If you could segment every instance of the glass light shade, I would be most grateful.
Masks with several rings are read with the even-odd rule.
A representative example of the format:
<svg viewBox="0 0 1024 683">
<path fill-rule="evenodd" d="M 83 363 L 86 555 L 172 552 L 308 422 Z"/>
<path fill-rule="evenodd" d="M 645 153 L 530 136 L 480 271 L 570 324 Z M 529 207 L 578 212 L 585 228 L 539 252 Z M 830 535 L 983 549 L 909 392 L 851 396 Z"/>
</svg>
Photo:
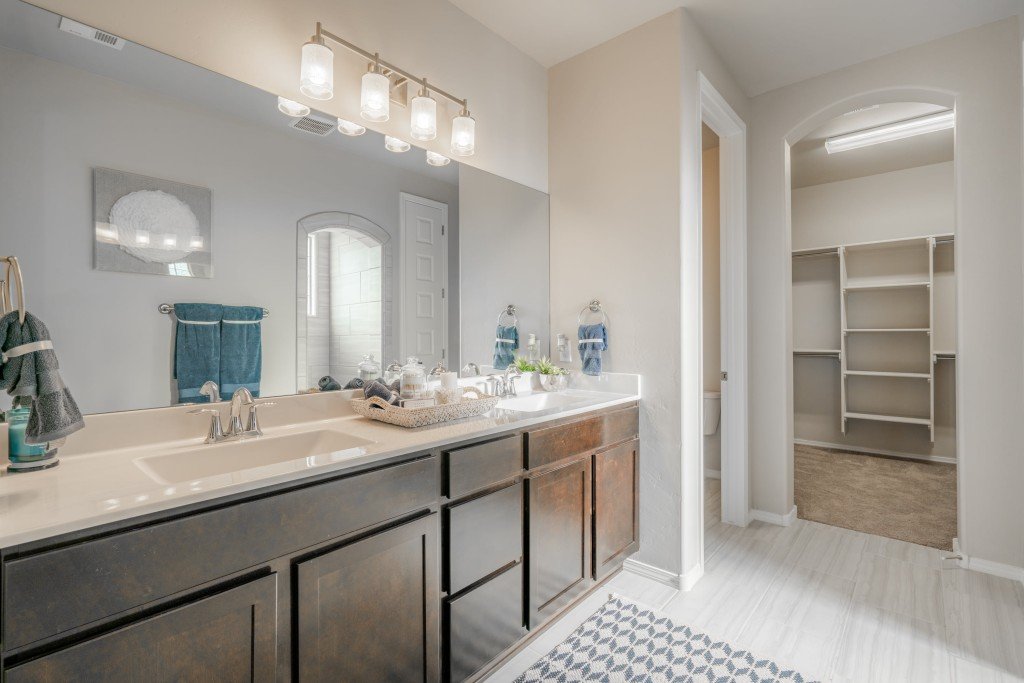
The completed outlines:
<svg viewBox="0 0 1024 683">
<path fill-rule="evenodd" d="M 411 146 L 410 143 L 391 136 L 385 136 L 385 146 L 388 151 L 399 153 L 405 152 L 409 150 Z"/>
<path fill-rule="evenodd" d="M 471 116 L 465 115 L 461 115 L 454 118 L 452 124 L 452 128 L 451 149 L 454 154 L 460 156 L 470 156 L 474 154 L 475 148 L 475 121 Z"/>
<path fill-rule="evenodd" d="M 342 133 L 349 136 L 358 136 L 364 134 L 367 129 L 363 126 L 353 122 L 338 118 L 338 130 Z"/>
<path fill-rule="evenodd" d="M 411 100 L 411 136 L 418 140 L 434 140 L 437 135 L 437 117 L 436 113 L 437 103 L 433 98 L 425 95 L 418 95 Z"/>
<path fill-rule="evenodd" d="M 361 117 L 369 121 L 378 122 L 388 121 L 390 112 L 390 81 L 384 74 L 369 72 L 362 76 L 360 107 Z"/>
<path fill-rule="evenodd" d="M 300 76 L 300 91 L 308 97 L 318 100 L 330 100 L 333 96 L 333 51 L 325 45 L 315 42 L 308 42 L 302 46 Z"/>
<path fill-rule="evenodd" d="M 426 153 L 426 161 L 428 165 L 440 167 L 448 165 L 451 161 L 451 159 L 438 153 L 428 150 Z"/>
<path fill-rule="evenodd" d="M 310 108 L 307 106 L 289 99 L 278 96 L 278 110 L 291 117 L 302 117 L 307 116 L 310 112 Z"/>
</svg>

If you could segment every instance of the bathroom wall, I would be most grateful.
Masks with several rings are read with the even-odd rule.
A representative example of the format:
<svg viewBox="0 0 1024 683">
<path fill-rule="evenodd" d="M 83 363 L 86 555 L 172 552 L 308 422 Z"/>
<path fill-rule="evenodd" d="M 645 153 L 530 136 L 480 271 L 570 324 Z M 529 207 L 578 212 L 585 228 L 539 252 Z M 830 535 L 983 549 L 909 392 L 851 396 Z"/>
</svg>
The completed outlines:
<svg viewBox="0 0 1024 683">
<path fill-rule="evenodd" d="M 697 73 L 702 71 L 743 115 L 747 101 L 685 10 L 676 10 L 553 67 L 550 71 L 551 291 L 552 332 L 574 330 L 579 309 L 594 297 L 602 301 L 609 317 L 609 349 L 605 354 L 605 371 L 636 372 L 643 376 L 640 548 L 638 560 L 679 576 L 699 565 L 700 471 L 699 455 L 684 469 L 682 454 L 684 420 L 691 421 L 685 434 L 700 439 L 698 394 L 701 380 L 698 336 L 682 327 L 683 296 L 699 311 L 698 285 L 684 288 L 680 232 L 683 221 L 698 221 L 701 152 Z M 694 405 L 683 406 L 682 383 L 693 389 Z M 683 334 L 692 339 L 692 353 L 683 364 Z"/>
<path fill-rule="evenodd" d="M 331 316 L 330 374 L 343 385 L 350 379 L 358 376 L 358 366 L 364 355 L 372 354 L 382 368 L 390 361 L 383 360 L 382 281 L 382 246 L 368 238 L 361 238 L 356 234 L 341 230 L 331 233 L 330 259 Z"/>
<path fill-rule="evenodd" d="M 703 387 L 705 391 L 721 392 L 721 320 L 720 207 L 719 146 L 702 150 L 702 192 L 701 215 L 702 265 L 702 315 L 703 333 L 702 337 Z M 704 437 L 704 461 L 705 473 L 720 474 L 721 466 L 721 429 L 716 434 Z"/>
<path fill-rule="evenodd" d="M 298 335 L 297 346 L 299 374 L 296 381 L 297 391 L 316 386 L 318 379 L 330 373 L 332 322 L 331 314 L 332 298 L 331 258 L 331 234 L 325 231 L 315 235 L 316 277 L 316 316 L 306 316 L 305 337 Z M 302 358 L 304 351 L 306 355 L 304 363 Z M 304 311 L 296 311 L 300 316 Z"/>
<path fill-rule="evenodd" d="M 263 325 L 263 390 L 266 395 L 294 392 L 296 384 L 296 222 L 315 212 L 336 210 L 356 213 L 398 234 L 400 190 L 449 203 L 449 224 L 458 230 L 458 188 L 447 183 L 363 157 L 340 153 L 338 147 L 286 127 L 280 132 L 221 111 L 204 108 L 26 54 L 0 48 L 0 133 L 6 157 L 20 162 L 0 165 L 0 206 L 5 207 L 0 240 L 3 252 L 19 254 L 24 268 L 30 309 L 45 321 L 54 337 L 64 379 L 72 391 L 87 386 L 93 399 L 81 403 L 86 413 L 164 405 L 170 400 L 172 322 L 155 309 L 160 302 L 203 300 L 264 305 L 272 313 Z M 92 168 L 98 165 L 212 188 L 214 279 L 208 280 L 93 271 Z M 131 374 L 131 381 L 111 381 L 110 358 Z"/>
<path fill-rule="evenodd" d="M 202 0 L 179 0 L 175 2 L 139 2 L 135 0 L 34 0 L 33 4 L 86 23 L 278 95 L 316 105 L 321 111 L 355 121 L 359 120 L 359 79 L 366 70 L 365 61 L 340 47 L 335 48 L 335 98 L 319 103 L 303 98 L 299 92 L 300 49 L 313 32 L 317 21 L 342 37 L 432 81 L 452 93 L 468 99 L 471 112 L 478 121 L 476 154 L 463 162 L 547 192 L 547 75 L 543 67 L 445 0 L 391 0 L 372 2 L 357 0 L 249 0 L 243 4 Z M 439 103 L 439 135 L 434 142 L 416 144 L 449 155 L 450 118 L 459 112 L 455 107 Z M 372 130 L 408 138 L 408 115 L 404 113 L 383 124 L 365 123 Z"/>
<path fill-rule="evenodd" d="M 508 304 L 516 305 L 521 340 L 524 349 L 528 333 L 537 333 L 543 355 L 549 355 L 549 237 L 548 230 L 550 203 L 547 195 L 523 186 L 517 186 L 489 173 L 461 165 L 459 178 L 460 254 L 474 256 L 461 259 L 459 266 L 465 286 L 461 288 L 461 345 L 462 363 L 492 364 L 497 317 Z M 558 330 L 574 336 L 573 329 Z"/>
<path fill-rule="evenodd" d="M 961 399 L 958 420 L 960 544 L 967 556 L 1004 565 L 1024 567 L 1024 460 L 1020 456 L 1024 430 L 1020 417 L 1024 412 L 1024 284 L 1022 280 L 1021 171 L 1021 33 L 1016 16 L 776 90 L 754 98 L 750 140 L 749 259 L 750 348 L 751 386 L 751 482 L 754 508 L 785 515 L 793 506 L 791 306 L 788 295 L 791 279 L 787 142 L 792 144 L 829 118 L 877 102 L 926 101 L 956 107 L 958 121 L 956 134 L 957 294 L 959 312 L 957 378 Z"/>
</svg>

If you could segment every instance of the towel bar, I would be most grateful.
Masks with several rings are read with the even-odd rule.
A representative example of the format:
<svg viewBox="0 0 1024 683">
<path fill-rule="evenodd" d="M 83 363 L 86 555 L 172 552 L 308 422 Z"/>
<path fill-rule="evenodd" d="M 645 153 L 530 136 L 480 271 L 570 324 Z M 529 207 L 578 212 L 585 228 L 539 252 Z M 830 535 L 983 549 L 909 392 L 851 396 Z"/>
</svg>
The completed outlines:
<svg viewBox="0 0 1024 683">
<path fill-rule="evenodd" d="M 170 314 L 174 312 L 174 306 L 171 304 L 163 303 L 158 306 L 158 311 L 163 314 Z M 266 308 L 262 308 L 264 318 L 271 316 L 270 315 L 270 311 Z"/>
</svg>

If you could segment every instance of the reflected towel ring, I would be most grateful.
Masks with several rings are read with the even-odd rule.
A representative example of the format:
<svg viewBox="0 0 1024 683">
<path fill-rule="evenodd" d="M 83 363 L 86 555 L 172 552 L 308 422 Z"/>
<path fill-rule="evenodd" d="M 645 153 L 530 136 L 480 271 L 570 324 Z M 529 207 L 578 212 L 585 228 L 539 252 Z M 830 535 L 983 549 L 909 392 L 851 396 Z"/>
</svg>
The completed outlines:
<svg viewBox="0 0 1024 683">
<path fill-rule="evenodd" d="M 499 326 L 518 327 L 518 319 L 516 313 L 517 310 L 515 305 L 510 304 L 498 315 L 497 324 Z M 507 316 L 511 318 L 511 323 L 507 324 L 503 323 L 503 319 Z"/>
<path fill-rule="evenodd" d="M 601 302 L 595 299 L 581 309 L 579 313 L 577 322 L 578 326 L 584 324 L 584 316 L 589 313 L 600 314 L 601 318 L 598 322 L 606 324 L 609 322 L 608 317 L 602 306 Z"/>
<path fill-rule="evenodd" d="M 13 302 L 12 285 L 17 285 L 18 299 L 19 323 L 24 324 L 26 311 L 24 285 L 22 273 L 18 259 L 14 256 L 0 258 L 5 265 L 3 278 L 0 282 L 0 308 L 3 314 L 14 310 Z"/>
</svg>

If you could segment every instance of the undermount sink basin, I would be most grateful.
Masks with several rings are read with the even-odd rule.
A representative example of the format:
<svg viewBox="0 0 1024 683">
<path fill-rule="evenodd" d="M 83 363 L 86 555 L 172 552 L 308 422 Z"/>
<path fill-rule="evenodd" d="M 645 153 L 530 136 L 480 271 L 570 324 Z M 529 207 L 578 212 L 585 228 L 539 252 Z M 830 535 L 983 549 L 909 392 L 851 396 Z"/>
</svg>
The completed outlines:
<svg viewBox="0 0 1024 683">
<path fill-rule="evenodd" d="M 536 412 L 553 409 L 560 409 L 586 402 L 589 398 L 557 393 L 533 393 L 523 396 L 503 399 L 497 404 L 498 408 L 523 412 Z"/>
<path fill-rule="evenodd" d="M 323 464 L 365 453 L 365 446 L 374 442 L 333 430 L 320 430 L 277 436 L 266 436 L 216 444 L 205 444 L 178 449 L 152 456 L 139 458 L 135 462 L 150 477 L 162 484 L 172 484 L 293 461 L 328 456 Z"/>
</svg>

